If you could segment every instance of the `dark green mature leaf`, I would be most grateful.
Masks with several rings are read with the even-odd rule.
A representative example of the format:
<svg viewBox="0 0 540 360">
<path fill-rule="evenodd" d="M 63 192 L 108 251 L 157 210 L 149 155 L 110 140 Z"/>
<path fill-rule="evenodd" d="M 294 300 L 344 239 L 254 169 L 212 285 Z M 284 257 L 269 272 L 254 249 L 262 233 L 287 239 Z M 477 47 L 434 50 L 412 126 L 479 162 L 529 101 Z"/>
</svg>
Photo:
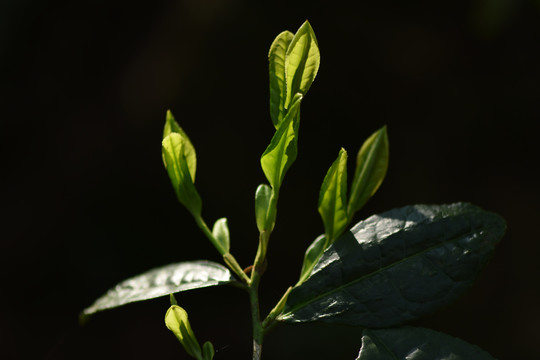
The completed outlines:
<svg viewBox="0 0 540 360">
<path fill-rule="evenodd" d="M 318 71 L 320 63 L 320 55 L 316 37 L 310 24 L 307 20 L 298 30 L 288 47 L 285 60 L 286 90 L 286 95 L 285 108 L 288 109 L 290 104 L 294 103 L 293 98 L 298 93 L 305 95 L 309 89 Z"/>
<path fill-rule="evenodd" d="M 285 114 L 286 87 L 285 74 L 285 63 L 286 51 L 294 36 L 290 31 L 284 31 L 277 36 L 271 45 L 268 56 L 269 60 L 270 97 L 270 110 L 271 118 L 275 127 L 277 129 Z"/>
<path fill-rule="evenodd" d="M 124 281 L 120 283 L 110 290 L 103 296 L 96 300 L 93 305 L 84 310 L 82 314 L 87 315 L 100 311 L 121 306 L 130 303 L 169 295 L 170 294 L 184 291 L 194 289 L 227 284 L 235 281 L 229 270 L 221 264 L 202 260 L 204 261 L 193 261 L 176 263 L 154 269 Z"/>
<path fill-rule="evenodd" d="M 462 294 L 472 283 L 477 274 L 490 257 L 495 243 L 499 241 L 505 230 L 505 223 L 502 218 L 470 204 L 458 203 L 449 205 L 420 205 L 408 206 L 372 216 L 356 225 L 342 236 L 323 253 L 309 278 L 290 293 L 283 313 L 277 319 L 289 323 L 317 321 L 348 324 L 374 328 L 392 326 L 414 319 L 452 302 Z"/>
<path fill-rule="evenodd" d="M 200 217 L 202 206 L 202 201 L 194 185 L 195 172 L 189 168 L 188 153 L 186 153 L 188 141 L 181 134 L 172 132 L 162 142 L 162 154 L 166 169 L 178 199 L 195 217 Z"/>
<path fill-rule="evenodd" d="M 306 251 L 303 262 L 299 283 L 303 282 L 308 278 L 312 271 L 317 261 L 325 249 L 326 239 L 325 235 L 319 235 L 310 245 Z"/>
<path fill-rule="evenodd" d="M 295 160 L 297 156 L 297 149 L 298 135 L 300 116 L 300 105 L 302 97 L 299 93 L 283 121 L 280 124 L 269 145 L 261 157 L 261 166 L 265 175 L 275 192 L 278 192 L 286 172 Z"/>
<path fill-rule="evenodd" d="M 330 167 L 323 181 L 320 191 L 318 206 L 318 210 L 324 223 L 326 239 L 327 242 L 325 248 L 336 239 L 343 231 L 348 224 L 347 207 L 347 152 L 342 148 L 339 153 L 338 157 Z"/>
<path fill-rule="evenodd" d="M 371 329 L 364 329 L 362 339 L 362 346 L 357 360 L 395 360 L 399 359 L 408 360 L 429 360 L 433 359 L 444 360 L 495 360 L 492 356 L 483 350 L 476 346 L 454 337 L 428 329 L 415 327 L 399 327 L 401 328 L 381 329 L 377 330 Z"/>
<path fill-rule="evenodd" d="M 384 126 L 369 137 L 364 143 L 358 153 L 355 173 L 351 188 L 350 197 L 348 205 L 349 220 L 351 220 L 355 212 L 361 209 L 364 205 L 375 193 L 382 183 L 387 172 L 389 157 L 389 144 L 387 134 L 386 126 Z"/>
</svg>

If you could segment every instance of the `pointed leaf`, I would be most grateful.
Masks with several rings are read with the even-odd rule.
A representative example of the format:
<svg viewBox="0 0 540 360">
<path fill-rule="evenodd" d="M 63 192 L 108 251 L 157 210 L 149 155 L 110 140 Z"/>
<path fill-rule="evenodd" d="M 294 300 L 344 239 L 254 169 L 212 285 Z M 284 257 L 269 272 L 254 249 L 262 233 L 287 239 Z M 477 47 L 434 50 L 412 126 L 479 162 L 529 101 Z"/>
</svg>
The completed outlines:
<svg viewBox="0 0 540 360">
<path fill-rule="evenodd" d="M 265 184 L 260 184 L 256 191 L 255 198 L 255 207 L 256 221 L 259 232 L 263 232 L 265 230 L 270 230 L 273 226 L 274 219 L 267 219 L 271 197 L 272 197 L 272 188 Z"/>
<path fill-rule="evenodd" d="M 492 356 L 480 348 L 464 341 L 446 334 L 423 328 L 415 327 L 400 327 L 396 328 L 375 330 L 371 329 L 364 329 L 362 339 L 362 346 L 357 360 L 394 360 L 398 359 L 417 360 L 437 359 L 444 360 L 495 360 Z"/>
<path fill-rule="evenodd" d="M 172 305 L 168 310 L 165 316 L 165 323 L 168 329 L 172 331 L 189 355 L 197 359 L 202 359 L 202 355 L 200 346 L 194 334 L 189 322 L 187 313 L 184 309 L 177 305 Z"/>
<path fill-rule="evenodd" d="M 316 37 L 310 24 L 307 20 L 298 30 L 288 47 L 285 60 L 285 65 L 286 83 L 287 87 L 286 94 L 285 108 L 289 110 L 289 106 L 293 101 L 293 97 L 298 93 L 305 95 L 309 89 L 318 71 L 320 63 L 320 55 Z"/>
<path fill-rule="evenodd" d="M 496 242 L 500 240 L 505 230 L 505 223 L 502 218 L 470 204 L 457 203 L 449 205 L 420 205 L 408 206 L 372 216 L 356 225 L 344 234 L 323 253 L 309 278 L 290 293 L 284 312 L 278 319 L 288 323 L 318 321 L 347 324 L 369 327 L 389 327 L 417 318 L 457 299 L 472 283 L 478 272 L 488 260 Z"/>
<path fill-rule="evenodd" d="M 83 315 L 88 315 L 100 311 L 121 306 L 130 303 L 169 295 L 170 294 L 194 289 L 227 284 L 235 281 L 229 270 L 221 264 L 208 261 L 190 261 L 184 262 L 176 263 L 154 269 L 126 280 L 120 283 L 94 302 L 94 304 L 83 311 Z"/>
<path fill-rule="evenodd" d="M 181 135 L 183 140 L 183 153 L 186 159 L 190 173 L 192 177 L 193 182 L 195 182 L 196 168 L 196 154 L 195 149 L 187 135 L 175 120 L 175 119 L 170 110 L 168 110 L 166 116 L 166 120 L 163 133 L 163 140 L 171 133 L 176 133 Z"/>
<path fill-rule="evenodd" d="M 349 219 L 351 220 L 355 212 L 361 209 L 364 205 L 375 193 L 383 181 L 387 171 L 389 158 L 389 144 L 387 135 L 386 126 L 384 126 L 369 137 L 364 143 L 358 153 L 355 173 L 352 185 L 348 207 Z"/>
<path fill-rule="evenodd" d="M 186 141 L 179 133 L 171 133 L 162 141 L 162 154 L 166 169 L 178 199 L 195 217 L 200 217 L 202 206 L 202 201 L 193 183 L 194 175 L 189 169 L 185 153 Z"/>
<path fill-rule="evenodd" d="M 297 146 L 300 115 L 300 104 L 302 99 L 302 95 L 299 95 L 285 117 L 272 139 L 271 142 L 261 157 L 261 164 L 263 171 L 272 187 L 277 192 L 280 187 L 286 172 L 295 160 L 297 155 Z"/>
<path fill-rule="evenodd" d="M 270 110 L 271 118 L 277 130 L 279 124 L 283 119 L 285 112 L 284 104 L 286 99 L 285 65 L 285 58 L 287 49 L 294 36 L 290 31 L 284 31 L 276 37 L 272 44 L 268 55 L 269 61 L 270 94 Z"/>
<path fill-rule="evenodd" d="M 347 152 L 342 148 L 339 153 L 338 157 L 330 167 L 323 181 L 320 191 L 318 206 L 318 210 L 324 223 L 326 238 L 326 243 L 325 248 L 333 242 L 345 229 L 348 224 L 347 207 Z"/>
<path fill-rule="evenodd" d="M 301 272 L 300 277 L 300 283 L 304 281 L 308 278 L 312 271 L 315 265 L 325 249 L 326 239 L 325 235 L 321 235 L 316 238 L 308 248 L 305 253 Z"/>
<path fill-rule="evenodd" d="M 203 345 L 202 351 L 203 359 L 206 360 L 212 360 L 214 357 L 215 352 L 214 347 L 212 343 L 208 341 L 206 341 Z"/>
<path fill-rule="evenodd" d="M 215 223 L 213 227 L 212 233 L 214 237 L 218 242 L 221 246 L 224 251 L 224 253 L 228 253 L 230 249 L 230 236 L 227 219 L 225 218 L 219 218 Z"/>
</svg>

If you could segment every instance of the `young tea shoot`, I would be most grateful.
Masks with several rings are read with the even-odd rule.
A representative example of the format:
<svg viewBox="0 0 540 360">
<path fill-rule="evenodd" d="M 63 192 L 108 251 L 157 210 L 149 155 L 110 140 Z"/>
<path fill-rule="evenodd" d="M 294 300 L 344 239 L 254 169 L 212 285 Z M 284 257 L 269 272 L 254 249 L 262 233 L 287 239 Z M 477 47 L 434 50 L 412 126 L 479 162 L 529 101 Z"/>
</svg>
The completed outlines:
<svg viewBox="0 0 540 360">
<path fill-rule="evenodd" d="M 269 314 L 261 314 L 259 306 L 259 289 L 277 216 L 279 195 L 287 172 L 296 159 L 302 102 L 318 73 L 320 62 L 318 42 L 308 20 L 294 33 L 285 30 L 274 39 L 269 52 L 270 118 L 276 131 L 259 161 L 268 183 L 259 185 L 255 191 L 255 217 L 259 235 L 257 252 L 246 272 L 230 251 L 231 238 L 226 217 L 217 219 L 210 230 L 202 214 L 202 198 L 195 185 L 197 162 L 196 149 L 171 112 L 167 111 L 162 142 L 162 159 L 178 201 L 186 207 L 203 233 L 223 258 L 223 264 L 207 261 L 184 261 L 151 270 L 120 283 L 82 312 L 81 319 L 103 310 L 117 307 L 133 302 L 170 295 L 171 305 L 165 316 L 165 323 L 189 356 L 199 360 L 213 360 L 215 352 L 211 341 L 199 343 L 188 319 L 188 313 L 177 302 L 173 294 L 189 290 L 213 286 L 234 285 L 248 294 L 251 306 L 254 360 L 261 358 L 265 333 L 280 324 L 315 322 L 353 325 L 363 329 L 357 360 L 416 359 L 493 359 L 488 353 L 475 346 L 448 335 L 423 328 L 401 325 L 449 304 L 461 296 L 472 283 L 493 252 L 494 246 L 503 236 L 506 226 L 502 218 L 469 203 L 406 206 L 368 217 L 350 227 L 355 215 L 379 189 L 386 175 L 389 159 L 389 144 L 386 126 L 379 128 L 361 145 L 356 156 L 356 167 L 351 180 L 347 175 L 348 152 L 342 148 L 322 180 L 318 203 L 323 231 L 307 248 L 297 282 L 289 287 Z"/>
</svg>

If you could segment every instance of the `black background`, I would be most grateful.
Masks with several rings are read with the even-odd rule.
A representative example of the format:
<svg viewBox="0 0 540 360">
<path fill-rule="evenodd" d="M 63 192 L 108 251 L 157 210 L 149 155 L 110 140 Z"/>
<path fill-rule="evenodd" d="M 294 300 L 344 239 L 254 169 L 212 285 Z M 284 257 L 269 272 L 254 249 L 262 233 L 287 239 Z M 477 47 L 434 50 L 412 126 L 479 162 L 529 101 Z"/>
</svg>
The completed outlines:
<svg viewBox="0 0 540 360">
<path fill-rule="evenodd" d="M 540 5 L 532 1 L 358 1 L 352 6 L 342 1 L 302 1 L 190 0 L 141 2 L 123 1 L 58 1 L 4 0 L 0 6 L 0 126 L 1 172 L 0 311 L 1 359 L 188 358 L 162 322 L 169 300 L 163 298 L 103 313 L 81 329 L 77 324 L 77 314 L 115 283 L 147 269 L 172 262 L 205 258 L 220 262 L 219 256 L 195 226 L 189 214 L 176 201 L 160 157 L 161 133 L 166 110 L 170 108 L 198 150 L 197 187 L 203 199 L 203 214 L 209 224 L 219 217 L 228 216 L 232 235 L 232 252 L 245 267 L 255 255 L 257 239 L 252 200 L 256 186 L 265 180 L 258 161 L 274 131 L 268 114 L 267 50 L 275 36 L 284 29 L 294 31 L 308 18 L 318 37 L 321 54 L 320 73 L 303 103 L 298 159 L 285 178 L 278 215 L 278 223 L 269 249 L 269 266 L 261 287 L 263 313 L 269 310 L 284 290 L 297 279 L 304 249 L 323 229 L 316 209 L 319 185 L 342 145 L 349 151 L 351 174 L 354 155 L 366 137 L 387 123 L 391 149 L 389 174 L 380 190 L 355 219 L 407 204 L 468 201 L 505 216 L 509 230 L 473 289 L 453 305 L 414 323 L 448 333 L 478 345 L 500 359 L 530 359 L 539 358 L 538 230 L 539 209 L 537 132 L 540 64 Z M 179 294 L 179 302 L 189 313 L 197 338 L 214 342 L 217 359 L 249 359 L 251 347 L 248 296 L 235 288 L 211 288 Z M 265 359 L 354 359 L 360 347 L 361 329 L 342 326 L 303 325 L 279 327 L 265 339 Z"/>
</svg>

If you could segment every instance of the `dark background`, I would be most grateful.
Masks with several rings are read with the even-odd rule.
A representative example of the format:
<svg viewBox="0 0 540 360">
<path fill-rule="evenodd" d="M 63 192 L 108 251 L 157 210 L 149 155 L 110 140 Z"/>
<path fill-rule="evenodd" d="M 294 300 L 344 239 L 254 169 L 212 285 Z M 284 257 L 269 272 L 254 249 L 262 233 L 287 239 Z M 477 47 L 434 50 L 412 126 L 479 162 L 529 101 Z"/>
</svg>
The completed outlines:
<svg viewBox="0 0 540 360">
<path fill-rule="evenodd" d="M 203 199 L 203 214 L 208 223 L 227 215 L 232 233 L 232 251 L 243 266 L 248 266 L 256 251 L 257 235 L 253 211 L 253 194 L 258 183 L 266 182 L 258 162 L 274 131 L 268 113 L 267 51 L 274 37 L 285 28 L 294 31 L 308 18 L 318 37 L 322 56 L 319 74 L 303 104 L 298 159 L 286 177 L 281 196 L 277 226 L 269 249 L 269 268 L 262 281 L 262 310 L 266 313 L 298 275 L 304 249 L 323 229 L 316 209 L 319 185 L 342 145 L 352 158 L 366 137 L 387 123 L 391 149 L 390 166 L 385 183 L 356 219 L 406 204 L 469 201 L 506 217 L 509 230 L 474 287 L 454 305 L 413 323 L 448 333 L 480 346 L 501 359 L 539 359 L 539 268 L 537 146 L 539 79 L 540 3 L 526 0 L 424 1 L 358 1 L 352 6 L 342 1 L 303 1 L 189 0 L 141 2 L 125 1 L 61 1 L 3 0 L 0 6 L 0 132 L 1 166 L 0 317 L 1 359 L 122 359 L 188 358 L 162 322 L 169 300 L 163 298 L 103 313 L 81 329 L 77 324 L 77 314 L 117 282 L 156 266 L 183 260 L 221 259 L 196 227 L 187 211 L 177 203 L 160 158 L 161 133 L 167 109 L 171 109 L 198 150 L 197 186 Z M 179 301 L 187 310 L 198 339 L 212 341 L 218 351 L 215 359 L 249 359 L 251 347 L 250 320 L 247 295 L 235 288 L 212 288 L 179 294 Z M 351 327 L 314 325 L 280 326 L 265 339 L 265 359 L 354 359 L 360 347 L 361 330 Z"/>
</svg>

